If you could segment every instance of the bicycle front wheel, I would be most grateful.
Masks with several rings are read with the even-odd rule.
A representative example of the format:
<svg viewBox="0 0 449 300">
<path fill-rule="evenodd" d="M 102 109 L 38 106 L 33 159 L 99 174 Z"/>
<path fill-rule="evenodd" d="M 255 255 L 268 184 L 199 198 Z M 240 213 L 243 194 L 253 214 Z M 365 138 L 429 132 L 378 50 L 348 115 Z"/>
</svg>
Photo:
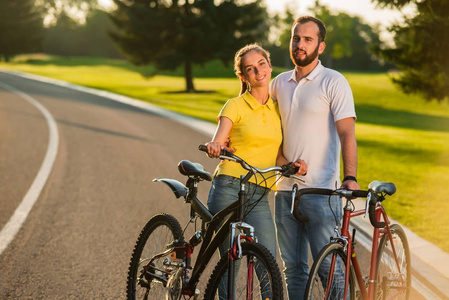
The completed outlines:
<svg viewBox="0 0 449 300">
<path fill-rule="evenodd" d="M 262 245 L 254 242 L 242 242 L 242 258 L 236 262 L 234 281 L 235 290 L 235 299 L 264 299 L 283 300 L 283 290 L 281 274 L 275 259 L 268 249 Z M 229 299 L 227 292 L 228 284 L 227 286 L 228 277 L 229 259 L 228 255 L 224 255 L 219 261 L 211 275 L 205 293 L 204 299 L 210 300 L 215 299 Z"/>
<path fill-rule="evenodd" d="M 411 260 L 409 246 L 404 230 L 397 224 L 392 224 L 390 227 L 392 238 L 391 241 L 388 234 L 383 235 L 379 243 L 379 247 L 377 255 L 376 276 L 376 284 L 375 288 L 376 294 L 376 299 L 409 299 L 411 283 Z"/>
<path fill-rule="evenodd" d="M 346 255 L 341 244 L 337 243 L 329 243 L 319 253 L 312 266 L 307 282 L 305 294 L 305 299 L 343 299 L 344 295 L 345 287 L 346 259 Z M 346 299 L 356 299 L 355 290 L 355 276 L 351 265 Z"/>
<path fill-rule="evenodd" d="M 182 229 L 176 218 L 167 214 L 162 214 L 152 217 L 142 230 L 134 248 L 129 267 L 127 282 L 127 299 L 131 300 L 140 299 L 151 299 L 158 300 L 170 298 L 166 295 L 177 294 L 181 293 L 180 286 L 176 287 L 176 292 L 173 287 L 170 291 L 166 286 L 170 274 L 174 272 L 173 267 L 169 266 L 163 264 L 165 257 L 154 260 L 152 264 L 149 268 L 149 272 L 157 275 L 157 277 L 151 277 L 145 274 L 144 268 L 148 265 L 149 260 L 155 255 L 167 250 L 168 246 L 175 241 L 183 241 Z"/>
</svg>

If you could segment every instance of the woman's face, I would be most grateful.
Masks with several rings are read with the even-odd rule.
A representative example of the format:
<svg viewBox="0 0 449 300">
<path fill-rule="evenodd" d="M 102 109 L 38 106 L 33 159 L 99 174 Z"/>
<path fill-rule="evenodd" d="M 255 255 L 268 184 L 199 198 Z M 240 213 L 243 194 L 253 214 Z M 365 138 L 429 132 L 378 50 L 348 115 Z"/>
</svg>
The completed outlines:
<svg viewBox="0 0 449 300">
<path fill-rule="evenodd" d="M 242 57 L 242 61 L 241 65 L 242 67 L 243 79 L 247 81 L 252 88 L 260 87 L 269 85 L 271 77 L 272 68 L 270 64 L 267 60 L 262 54 L 255 50 L 251 50 Z"/>
</svg>

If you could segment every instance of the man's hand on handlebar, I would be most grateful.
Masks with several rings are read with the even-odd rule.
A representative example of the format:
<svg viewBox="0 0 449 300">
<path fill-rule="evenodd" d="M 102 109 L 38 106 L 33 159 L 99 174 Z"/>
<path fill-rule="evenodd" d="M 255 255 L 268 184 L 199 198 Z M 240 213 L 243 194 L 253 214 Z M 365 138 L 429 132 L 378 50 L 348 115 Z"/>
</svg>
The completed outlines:
<svg viewBox="0 0 449 300">
<path fill-rule="evenodd" d="M 308 167 L 304 160 L 298 159 L 296 161 L 291 163 L 294 168 L 297 168 L 297 172 L 294 174 L 297 176 L 303 176 L 307 174 L 308 168 Z"/>
<path fill-rule="evenodd" d="M 360 190 L 360 186 L 358 185 L 357 181 L 353 180 L 346 180 L 342 182 L 340 189 L 355 190 Z"/>
</svg>

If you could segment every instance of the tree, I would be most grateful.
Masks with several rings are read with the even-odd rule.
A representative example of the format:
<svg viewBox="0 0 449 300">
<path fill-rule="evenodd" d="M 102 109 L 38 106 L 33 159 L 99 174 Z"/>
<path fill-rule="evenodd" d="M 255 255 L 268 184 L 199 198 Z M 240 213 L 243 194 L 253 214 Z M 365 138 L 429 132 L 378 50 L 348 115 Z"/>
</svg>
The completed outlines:
<svg viewBox="0 0 449 300">
<path fill-rule="evenodd" d="M 362 19 L 356 16 L 351 16 L 343 12 L 331 12 L 326 6 L 321 5 L 319 1 L 315 1 L 315 3 L 310 9 L 315 17 L 319 18 L 325 23 L 328 33 L 325 40 L 326 46 L 326 50 L 319 56 L 324 65 L 331 68 L 351 70 L 382 70 L 386 67 L 380 64 L 378 57 L 375 54 L 374 49 L 378 48 L 381 42 L 379 36 L 379 29 L 364 23 Z M 268 48 L 272 54 L 272 59 L 275 63 L 283 60 L 279 58 L 284 57 L 284 67 L 292 67 L 288 52 L 291 35 L 291 27 L 296 18 L 289 7 L 286 7 L 285 17 L 276 16 L 273 18 L 276 23 L 275 27 L 277 35 L 276 46 Z"/>
<path fill-rule="evenodd" d="M 0 0 L 0 60 L 3 59 L 7 62 L 15 55 L 23 53 L 28 53 L 39 49 L 42 38 L 42 14 L 34 5 L 34 0 L 10 1 L 12 0 Z"/>
<path fill-rule="evenodd" d="M 320 55 L 321 59 L 325 65 L 331 68 L 359 70 L 372 70 L 381 68 L 378 59 L 374 54 L 374 49 L 380 46 L 379 31 L 375 26 L 374 28 L 367 24 L 358 16 L 351 16 L 343 12 L 333 13 L 325 6 L 316 1 L 315 6 L 311 9 L 316 17 L 322 20 L 326 24 L 327 33 L 325 41 L 326 45 L 326 50 Z"/>
<path fill-rule="evenodd" d="M 400 9 L 407 4 L 415 5 L 417 9 L 417 13 L 415 17 L 406 20 L 404 25 L 393 25 L 389 30 L 394 33 L 394 46 L 380 49 L 380 52 L 386 60 L 393 62 L 402 71 L 398 77 L 392 78 L 393 82 L 399 85 L 404 92 L 408 93 L 419 94 L 429 101 L 435 99 L 440 102 L 449 99 L 449 59 L 448 55 L 449 51 L 449 1 L 445 0 L 376 0 L 381 6 Z"/>
<path fill-rule="evenodd" d="M 277 66 L 281 66 L 285 68 L 290 68 L 294 66 L 290 58 L 289 53 L 289 47 L 291 35 L 291 28 L 295 18 L 293 11 L 294 11 L 294 8 L 288 4 L 285 7 L 285 11 L 283 16 L 276 14 L 269 20 L 270 30 L 271 30 L 270 37 L 273 41 L 269 45 L 264 47 L 271 53 L 271 60 L 273 64 Z"/>
<path fill-rule="evenodd" d="M 91 9 L 95 9 L 98 8 L 98 0 L 35 0 L 36 6 L 41 7 L 45 12 L 45 16 L 47 23 L 54 25 L 57 23 L 59 18 L 65 18 L 78 19 L 78 22 L 82 22 L 85 16 L 89 13 Z"/>
<path fill-rule="evenodd" d="M 213 59 L 219 59 L 226 63 L 230 61 L 235 51 L 246 44 L 251 42 L 265 40 L 268 33 L 265 23 L 267 17 L 266 10 L 261 4 L 261 0 L 256 0 L 250 3 L 231 0 L 225 0 L 218 3 L 213 0 L 187 0 L 183 1 L 145 0 L 114 0 L 118 10 L 112 12 L 111 17 L 119 32 L 111 35 L 113 39 L 126 57 L 134 64 L 139 65 L 154 64 L 158 70 L 165 70 L 174 69 L 182 65 L 184 69 L 187 92 L 194 92 L 192 64 L 201 64 Z"/>
<path fill-rule="evenodd" d="M 117 58 L 124 58 L 120 54 L 107 33 L 113 30 L 114 28 L 107 12 L 97 9 L 91 9 L 87 15 L 84 25 L 79 23 L 63 13 L 59 15 L 57 23 L 45 29 L 45 38 L 42 44 L 43 50 L 47 54 L 65 55 L 102 57 Z"/>
</svg>

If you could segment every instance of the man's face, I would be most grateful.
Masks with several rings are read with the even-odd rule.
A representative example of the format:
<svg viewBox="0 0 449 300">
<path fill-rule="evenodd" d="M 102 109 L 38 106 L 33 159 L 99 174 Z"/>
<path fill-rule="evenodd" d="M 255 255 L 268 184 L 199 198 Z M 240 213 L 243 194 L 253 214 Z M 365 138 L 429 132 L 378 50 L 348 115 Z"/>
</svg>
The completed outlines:
<svg viewBox="0 0 449 300">
<path fill-rule="evenodd" d="M 301 67 L 305 67 L 309 65 L 318 59 L 318 55 L 321 54 L 324 50 L 325 45 L 324 42 L 319 42 L 319 29 L 317 25 L 313 22 L 308 22 L 303 24 L 296 24 L 292 29 L 292 36 L 290 42 L 290 56 L 292 60 L 295 65 Z"/>
</svg>

